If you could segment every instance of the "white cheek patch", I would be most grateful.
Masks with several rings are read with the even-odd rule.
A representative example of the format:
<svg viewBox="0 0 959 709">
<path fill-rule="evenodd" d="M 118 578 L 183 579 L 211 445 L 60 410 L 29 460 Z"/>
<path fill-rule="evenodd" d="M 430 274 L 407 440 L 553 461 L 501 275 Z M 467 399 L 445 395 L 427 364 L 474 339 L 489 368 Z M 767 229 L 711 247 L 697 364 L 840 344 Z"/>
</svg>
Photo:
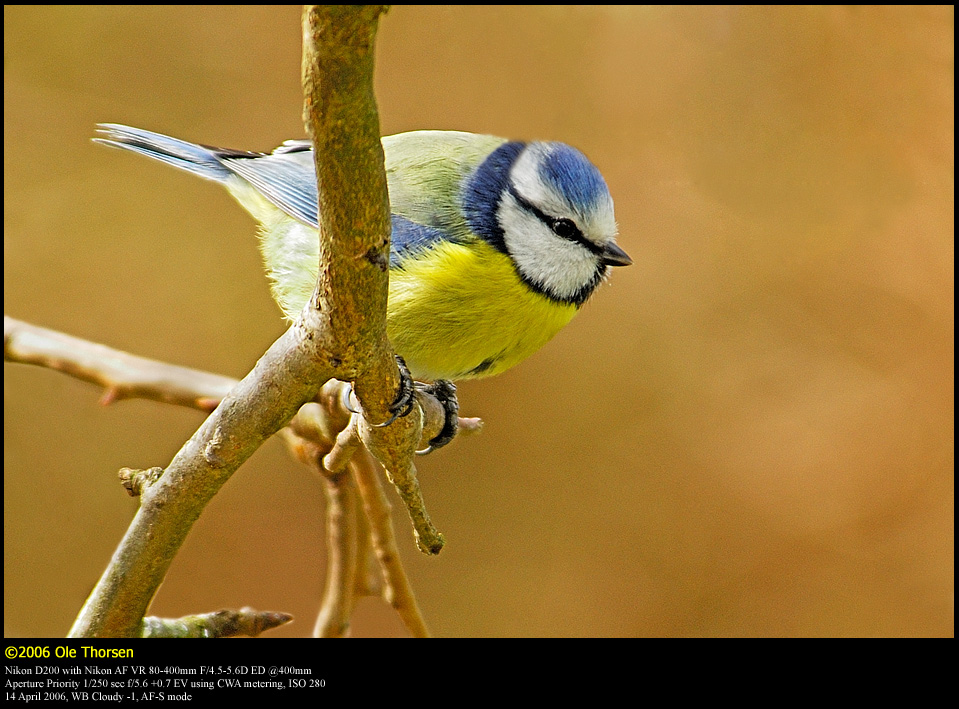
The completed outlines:
<svg viewBox="0 0 959 709">
<path fill-rule="evenodd" d="M 581 245 L 555 235 L 550 228 L 534 215 L 517 203 L 513 195 L 505 195 L 501 202 L 498 213 L 499 224 L 503 227 L 505 244 L 519 271 L 524 277 L 555 297 L 568 300 L 576 297 L 584 287 L 595 279 L 599 263 L 597 257 Z"/>
</svg>

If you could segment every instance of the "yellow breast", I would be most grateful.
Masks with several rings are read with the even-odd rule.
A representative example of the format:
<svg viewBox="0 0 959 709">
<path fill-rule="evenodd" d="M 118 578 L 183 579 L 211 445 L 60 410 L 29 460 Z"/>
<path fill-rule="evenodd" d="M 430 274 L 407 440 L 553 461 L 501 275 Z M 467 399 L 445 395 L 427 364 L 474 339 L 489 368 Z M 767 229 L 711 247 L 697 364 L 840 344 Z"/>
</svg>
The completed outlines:
<svg viewBox="0 0 959 709">
<path fill-rule="evenodd" d="M 506 370 L 535 352 L 572 319 L 578 309 L 574 305 L 558 304 L 532 291 L 521 282 L 508 257 L 482 242 L 467 245 L 445 242 L 435 245 L 428 253 L 405 259 L 400 266 L 391 268 L 387 322 L 388 335 L 397 352 L 405 359 L 415 379 L 462 379 L 493 375 Z"/>
</svg>

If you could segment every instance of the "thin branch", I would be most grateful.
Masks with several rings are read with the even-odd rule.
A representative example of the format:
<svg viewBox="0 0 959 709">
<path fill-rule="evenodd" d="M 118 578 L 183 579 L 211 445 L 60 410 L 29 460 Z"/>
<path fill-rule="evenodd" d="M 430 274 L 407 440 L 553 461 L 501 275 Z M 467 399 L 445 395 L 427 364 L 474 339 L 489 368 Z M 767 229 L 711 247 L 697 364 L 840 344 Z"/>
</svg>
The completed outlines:
<svg viewBox="0 0 959 709">
<path fill-rule="evenodd" d="M 382 583 L 381 576 L 378 572 L 378 566 L 375 562 L 372 545 L 371 528 L 370 522 L 365 513 L 357 515 L 357 535 L 358 541 L 356 566 L 357 572 L 355 577 L 354 594 L 357 599 L 369 596 L 381 596 Z"/>
<path fill-rule="evenodd" d="M 212 411 L 236 383 L 235 379 L 137 356 L 96 343 L 30 324 L 4 316 L 4 361 L 42 366 L 59 371 L 81 380 L 102 386 L 105 390 L 100 403 L 107 404 L 123 399 L 134 398 L 146 399 L 204 410 Z"/>
<path fill-rule="evenodd" d="M 350 622 L 356 599 L 354 593 L 356 585 L 358 540 L 357 533 L 357 498 L 355 489 L 350 476 L 327 476 L 325 480 L 327 528 L 327 568 L 323 597 L 313 633 L 313 637 L 344 637 L 349 634 Z"/>
<path fill-rule="evenodd" d="M 142 357 L 81 338 L 21 321 L 4 315 L 4 361 L 48 368 L 104 388 L 100 403 L 106 405 L 125 399 L 144 399 L 211 412 L 238 381 L 234 378 Z M 332 379 L 324 385 L 315 399 L 318 405 L 305 405 L 290 424 L 295 430 L 299 421 L 309 418 L 300 430 L 309 432 L 314 441 L 327 440 L 332 443 L 350 419 L 342 405 L 343 397 L 349 392 L 350 384 Z M 443 406 L 433 396 L 418 393 L 425 418 L 421 448 L 442 429 L 444 419 Z M 459 417 L 458 422 L 458 436 L 470 435 L 482 429 L 482 419 Z"/>
<path fill-rule="evenodd" d="M 414 595 L 399 554 L 391 514 L 391 506 L 379 478 L 376 463 L 367 450 L 361 450 L 351 459 L 350 468 L 357 485 L 369 523 L 373 548 L 382 572 L 385 586 L 383 596 L 397 611 L 413 637 L 429 637 L 430 633 Z"/>
<path fill-rule="evenodd" d="M 310 467 L 323 483 L 326 496 L 327 555 L 324 591 L 313 633 L 314 637 L 346 637 L 349 632 L 351 615 L 356 603 L 356 580 L 358 565 L 359 525 L 355 487 L 349 475 L 332 473 L 324 469 L 321 460 L 333 448 L 335 435 L 333 431 L 324 429 L 323 424 L 330 419 L 318 404 L 305 405 L 300 413 L 282 433 L 290 448 L 300 460 Z M 325 398 L 325 405 L 338 411 L 341 398 Z M 344 417 L 340 419 L 340 425 L 349 420 Z M 329 382 L 323 391 L 332 389 Z"/>
</svg>

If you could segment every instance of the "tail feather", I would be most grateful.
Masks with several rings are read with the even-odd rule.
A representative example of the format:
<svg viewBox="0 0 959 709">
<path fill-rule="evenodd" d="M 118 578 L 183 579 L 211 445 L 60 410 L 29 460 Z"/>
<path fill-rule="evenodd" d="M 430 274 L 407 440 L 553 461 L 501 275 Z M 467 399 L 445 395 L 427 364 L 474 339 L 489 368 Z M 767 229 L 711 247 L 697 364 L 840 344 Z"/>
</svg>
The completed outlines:
<svg viewBox="0 0 959 709">
<path fill-rule="evenodd" d="M 94 138 L 93 142 L 113 147 L 129 150 L 157 160 L 177 168 L 217 182 L 225 182 L 234 173 L 222 163 L 222 158 L 240 156 L 231 151 L 226 151 L 180 140 L 161 134 L 117 124 L 104 123 L 99 125 L 99 132 L 103 137 Z M 243 153 L 244 156 L 251 157 L 256 154 Z"/>
</svg>

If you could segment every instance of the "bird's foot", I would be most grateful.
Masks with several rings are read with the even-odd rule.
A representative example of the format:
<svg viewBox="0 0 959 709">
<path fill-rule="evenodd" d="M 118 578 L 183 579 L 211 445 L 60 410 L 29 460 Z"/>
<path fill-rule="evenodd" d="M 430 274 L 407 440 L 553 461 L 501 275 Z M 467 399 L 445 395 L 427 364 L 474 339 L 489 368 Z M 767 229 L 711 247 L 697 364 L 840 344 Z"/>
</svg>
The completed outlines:
<svg viewBox="0 0 959 709">
<path fill-rule="evenodd" d="M 433 384 L 415 383 L 416 389 L 433 396 L 443 405 L 445 416 L 444 426 L 438 435 L 431 439 L 427 448 L 416 453 L 419 455 L 425 455 L 446 445 L 452 441 L 457 433 L 458 423 L 458 402 L 456 396 L 456 386 L 449 380 L 436 380 Z"/>
<path fill-rule="evenodd" d="M 379 428 L 386 427 L 393 423 L 396 419 L 408 415 L 412 410 L 414 403 L 414 382 L 407 366 L 405 362 L 401 356 L 395 355 L 396 362 L 400 373 L 400 382 L 398 391 L 396 397 L 389 407 L 390 417 L 387 421 L 379 424 L 374 424 L 374 426 Z"/>
<path fill-rule="evenodd" d="M 389 426 L 397 419 L 410 413 L 414 403 L 414 392 L 419 391 L 431 395 L 442 404 L 445 414 L 445 423 L 439 434 L 430 440 L 427 448 L 416 452 L 420 455 L 425 455 L 450 443 L 456 435 L 458 427 L 458 404 L 455 385 L 450 380 L 437 380 L 431 384 L 414 382 L 407 366 L 401 356 L 395 355 L 401 378 L 398 394 L 389 408 L 391 415 L 387 421 L 372 425 L 379 428 Z M 350 398 L 353 393 L 352 384 L 350 390 L 343 395 L 343 406 L 352 413 L 360 413 L 351 406 Z"/>
<path fill-rule="evenodd" d="M 405 361 L 397 354 L 395 357 L 400 374 L 400 385 L 395 399 L 388 409 L 392 416 L 386 421 L 379 424 L 373 424 L 374 427 L 386 427 L 393 423 L 396 419 L 407 415 L 412 409 L 414 401 L 414 383 Z M 343 393 L 341 403 L 346 410 L 353 414 L 362 413 L 352 406 L 352 398 L 354 394 L 354 385 L 351 381 L 350 388 Z"/>
</svg>

